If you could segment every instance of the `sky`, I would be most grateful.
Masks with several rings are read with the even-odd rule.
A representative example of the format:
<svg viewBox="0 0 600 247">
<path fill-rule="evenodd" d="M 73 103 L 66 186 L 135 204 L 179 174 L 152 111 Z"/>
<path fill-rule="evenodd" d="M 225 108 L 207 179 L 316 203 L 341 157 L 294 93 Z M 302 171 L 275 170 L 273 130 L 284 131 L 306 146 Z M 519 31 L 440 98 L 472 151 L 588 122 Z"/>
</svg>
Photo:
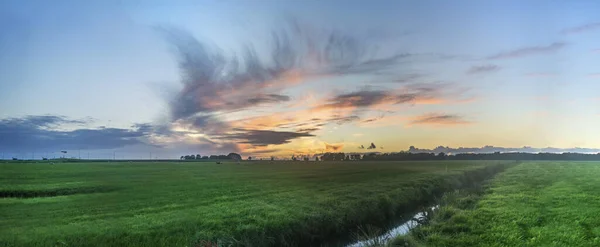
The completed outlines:
<svg viewBox="0 0 600 247">
<path fill-rule="evenodd" d="M 144 1 L 6 0 L 0 2 L 0 149 L 4 158 L 55 156 L 61 150 L 68 150 L 69 155 L 100 158 L 175 158 L 185 154 L 216 154 L 234 152 L 256 157 L 311 155 L 324 152 L 396 152 L 415 147 L 428 151 L 440 147 L 472 147 L 476 150 L 490 151 L 489 146 L 529 151 L 531 147 L 558 150 L 600 152 L 600 41 L 600 1 L 212 1 Z"/>
</svg>

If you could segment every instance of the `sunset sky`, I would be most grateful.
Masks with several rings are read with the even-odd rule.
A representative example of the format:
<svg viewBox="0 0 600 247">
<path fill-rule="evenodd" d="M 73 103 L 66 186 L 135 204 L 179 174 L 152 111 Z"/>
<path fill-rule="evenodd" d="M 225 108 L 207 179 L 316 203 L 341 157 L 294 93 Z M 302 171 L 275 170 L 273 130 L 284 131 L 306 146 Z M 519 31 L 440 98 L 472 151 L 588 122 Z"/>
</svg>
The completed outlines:
<svg viewBox="0 0 600 247">
<path fill-rule="evenodd" d="M 245 156 L 288 156 L 292 154 L 312 154 L 330 151 L 366 152 L 371 143 L 376 143 L 376 152 L 406 151 L 412 145 L 420 148 L 493 146 L 512 147 L 600 148 L 600 1 L 178 1 L 31 1 L 0 0 L 0 151 L 9 156 L 37 157 L 61 150 L 90 153 L 97 158 L 112 157 L 116 151 L 124 158 L 150 157 L 173 158 L 192 153 L 208 154 L 239 152 Z"/>
</svg>

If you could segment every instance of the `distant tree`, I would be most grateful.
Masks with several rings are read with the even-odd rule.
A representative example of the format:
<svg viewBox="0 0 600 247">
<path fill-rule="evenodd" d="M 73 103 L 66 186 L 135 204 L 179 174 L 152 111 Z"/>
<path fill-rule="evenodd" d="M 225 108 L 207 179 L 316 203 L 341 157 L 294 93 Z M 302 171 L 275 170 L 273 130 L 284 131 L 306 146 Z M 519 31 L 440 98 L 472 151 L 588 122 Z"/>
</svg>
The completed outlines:
<svg viewBox="0 0 600 247">
<path fill-rule="evenodd" d="M 209 159 L 214 159 L 212 160 L 217 159 L 218 159 L 218 156 L 216 155 L 211 155 L 210 154 Z"/>
<path fill-rule="evenodd" d="M 304 161 L 309 161 L 309 157 L 304 157 Z"/>
<path fill-rule="evenodd" d="M 18 158 L 14 158 L 13 156 L 12 160 L 14 161 L 18 160 Z"/>
<path fill-rule="evenodd" d="M 209 159 L 209 156 L 202 156 L 202 159 Z"/>
<path fill-rule="evenodd" d="M 315 157 L 315 161 L 319 161 L 319 157 Z"/>
<path fill-rule="evenodd" d="M 252 157 L 250 156 L 249 155 L 247 159 L 249 160 L 252 160 Z"/>
<path fill-rule="evenodd" d="M 361 155 L 359 154 L 353 154 L 352 156 L 351 154 L 351 159 L 354 160 L 361 160 Z"/>
<path fill-rule="evenodd" d="M 270 159 L 271 161 L 275 161 L 273 160 L 275 159 L 272 155 Z"/>
<path fill-rule="evenodd" d="M 240 154 L 234 153 L 229 153 L 227 156 L 228 159 L 237 160 L 241 160 L 242 158 Z"/>
<path fill-rule="evenodd" d="M 440 152 L 437 156 L 438 158 L 443 159 L 447 156 L 446 155 L 444 152 Z"/>
<path fill-rule="evenodd" d="M 200 159 L 203 157 L 199 154 L 196 154 L 195 159 L 199 160 Z"/>
<path fill-rule="evenodd" d="M 292 160 L 295 161 L 298 159 L 293 155 L 292 156 Z"/>
<path fill-rule="evenodd" d="M 181 156 L 180 159 L 180 160 L 184 160 L 185 156 Z"/>
<path fill-rule="evenodd" d="M 345 160 L 348 160 L 346 161 L 350 160 L 350 155 L 346 155 Z"/>
<path fill-rule="evenodd" d="M 343 153 L 326 153 L 322 155 L 321 158 L 322 161 L 341 161 L 345 159 L 346 155 Z"/>
</svg>

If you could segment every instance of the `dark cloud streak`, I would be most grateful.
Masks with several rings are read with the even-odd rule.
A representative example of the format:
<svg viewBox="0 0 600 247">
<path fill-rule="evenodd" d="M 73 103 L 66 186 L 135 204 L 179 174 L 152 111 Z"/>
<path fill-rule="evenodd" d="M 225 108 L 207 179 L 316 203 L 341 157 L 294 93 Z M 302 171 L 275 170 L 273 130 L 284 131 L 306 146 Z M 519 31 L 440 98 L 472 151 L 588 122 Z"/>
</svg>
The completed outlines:
<svg viewBox="0 0 600 247">
<path fill-rule="evenodd" d="M 496 65 L 483 65 L 479 66 L 473 66 L 467 70 L 466 74 L 479 74 L 495 72 L 501 69 L 500 68 L 500 67 Z"/>
<path fill-rule="evenodd" d="M 234 133 L 229 134 L 221 136 L 215 137 L 217 139 L 233 141 L 240 143 L 250 144 L 254 146 L 258 146 L 277 145 L 289 143 L 293 139 L 304 137 L 310 137 L 315 135 L 304 132 L 277 131 L 265 130 L 256 130 L 236 129 Z"/>
<path fill-rule="evenodd" d="M 600 29 L 600 22 L 592 22 L 594 23 L 590 23 L 579 26 L 562 29 L 560 33 L 563 34 L 574 34 L 591 31 L 595 30 Z"/>
<path fill-rule="evenodd" d="M 130 145 L 143 144 L 148 144 L 144 142 L 152 130 L 150 125 L 144 124 L 140 124 L 134 125 L 132 129 L 110 128 L 83 128 L 72 130 L 64 130 L 60 129 L 61 125 L 86 123 L 86 121 L 78 120 L 73 120 L 60 116 L 45 116 L 28 116 L 21 118 L 16 118 L 0 119 L 0 150 L 7 151 L 40 150 L 83 149 L 106 149 L 119 148 Z"/>
<path fill-rule="evenodd" d="M 435 114 L 428 114 L 416 117 L 411 122 L 410 120 L 410 124 L 417 125 L 433 124 L 438 125 L 452 125 L 467 124 L 471 122 L 465 120 L 462 116 L 449 114 L 439 114 L 433 113 Z"/>
</svg>

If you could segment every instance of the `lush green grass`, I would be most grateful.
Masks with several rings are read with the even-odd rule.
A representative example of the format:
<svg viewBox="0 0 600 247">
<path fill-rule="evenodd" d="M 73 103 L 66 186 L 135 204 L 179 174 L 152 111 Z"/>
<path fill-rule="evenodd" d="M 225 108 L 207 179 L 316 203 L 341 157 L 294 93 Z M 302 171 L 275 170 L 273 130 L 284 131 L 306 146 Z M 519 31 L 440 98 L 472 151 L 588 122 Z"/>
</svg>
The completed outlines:
<svg viewBox="0 0 600 247">
<path fill-rule="evenodd" d="M 511 168 L 500 174 L 490 183 L 484 194 L 471 193 L 464 195 L 449 194 L 446 198 L 449 202 L 436 213 L 429 225 L 420 227 L 412 231 L 410 235 L 404 238 L 414 242 L 410 245 L 438 246 L 600 246 L 600 162 L 529 162 Z M 397 243 L 404 242 L 398 239 Z"/>
<path fill-rule="evenodd" d="M 31 164 L 0 164 L 0 225 L 0 245 L 17 246 L 192 246 L 195 241 L 207 240 L 257 246 L 274 245 L 298 245 L 322 243 L 326 240 L 349 234 L 363 224 L 380 225 L 417 206 L 415 203 L 425 200 L 433 194 L 489 174 L 499 162 L 481 161 L 427 162 L 288 162 L 284 163 L 258 162 L 227 163 L 220 165 L 212 163 L 99 163 Z"/>
</svg>

